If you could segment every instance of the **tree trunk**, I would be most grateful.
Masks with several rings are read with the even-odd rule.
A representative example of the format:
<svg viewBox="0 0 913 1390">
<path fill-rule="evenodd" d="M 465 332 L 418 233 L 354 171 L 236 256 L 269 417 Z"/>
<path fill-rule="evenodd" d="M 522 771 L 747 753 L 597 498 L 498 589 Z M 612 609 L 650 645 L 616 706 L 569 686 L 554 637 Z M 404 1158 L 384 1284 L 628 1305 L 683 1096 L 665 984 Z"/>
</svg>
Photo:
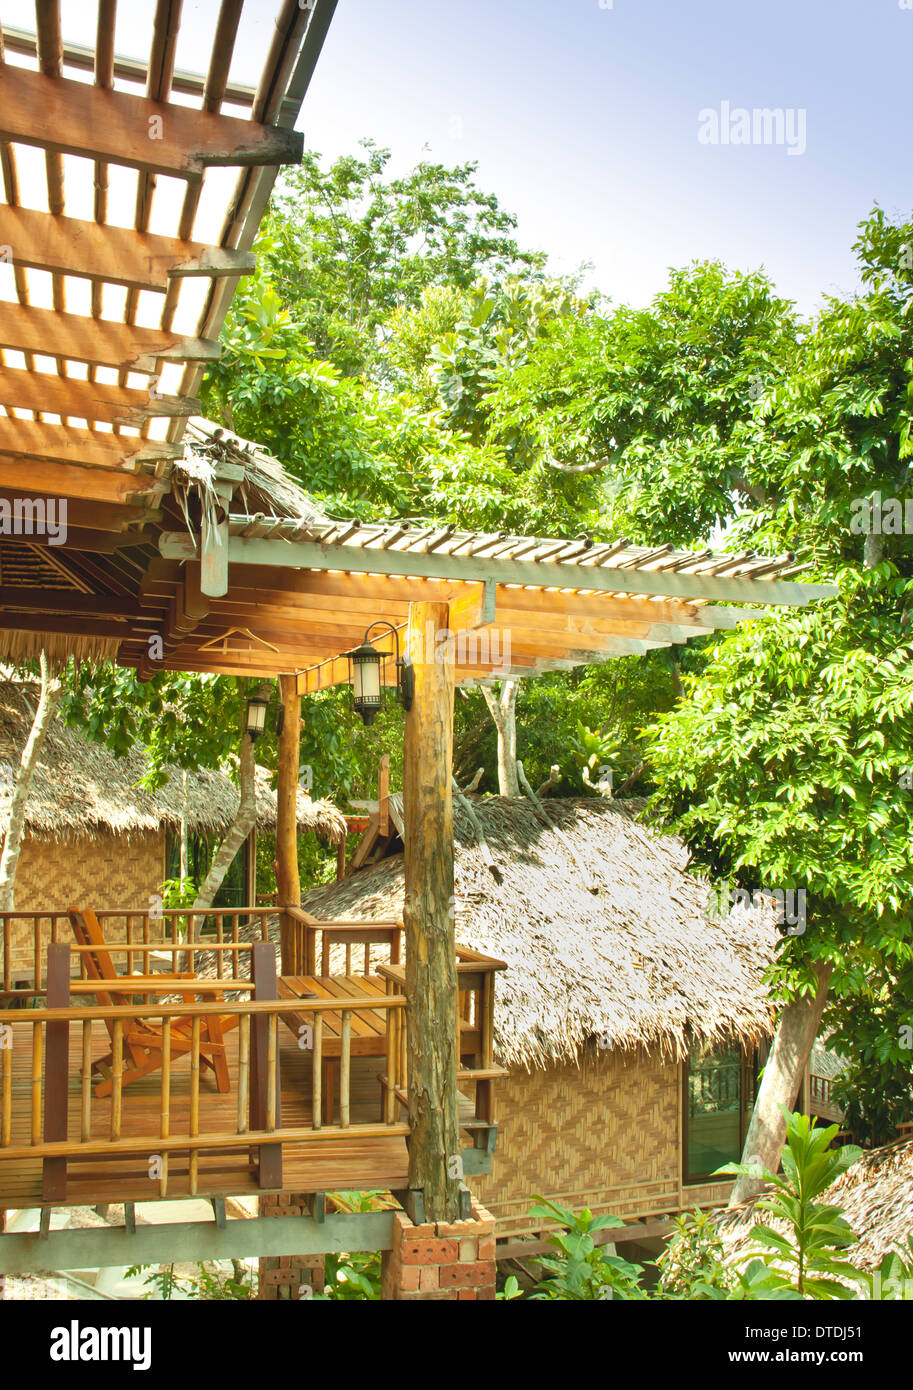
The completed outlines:
<svg viewBox="0 0 913 1390">
<path fill-rule="evenodd" d="M 815 995 L 797 999 L 782 1011 L 756 1100 L 743 1151 L 742 1162 L 777 1172 L 786 1133 L 786 1122 L 779 1107 L 783 1105 L 790 1109 L 794 1106 L 819 1028 L 833 966 L 829 962 L 816 965 L 818 985 Z M 763 1181 L 743 1175 L 737 1177 L 728 1205 L 734 1206 L 756 1195 L 764 1186 Z"/>
<path fill-rule="evenodd" d="M 297 841 L 297 803 L 300 753 L 301 703 L 297 690 L 297 678 L 293 675 L 280 675 L 279 682 L 283 708 L 283 723 L 279 738 L 278 764 L 276 854 L 277 901 L 280 909 L 284 906 L 300 907 L 301 897 Z M 280 913 L 280 928 L 282 973 L 296 975 L 311 973 L 313 964 L 305 959 L 305 945 L 299 925 Z"/>
<path fill-rule="evenodd" d="M 482 686 L 482 691 L 497 730 L 499 794 L 503 796 L 518 797 L 520 792 L 517 770 L 516 704 L 519 687 L 519 680 L 506 680 L 501 682 L 498 694 L 489 686 Z"/>
<path fill-rule="evenodd" d="M 233 861 L 249 835 L 256 818 L 255 757 L 254 744 L 245 730 L 241 736 L 239 767 L 239 806 L 233 823 L 226 834 L 215 856 L 205 879 L 199 890 L 193 906 L 197 909 L 209 909 Z M 194 935 L 193 926 L 190 933 L 191 940 Z"/>
<path fill-rule="evenodd" d="M 14 910 L 15 883 L 25 826 L 26 807 L 35 769 L 38 763 L 47 732 L 54 717 L 61 691 L 60 682 L 51 678 L 46 653 L 42 650 L 40 658 L 41 685 L 38 704 L 27 740 L 20 758 L 20 765 L 12 798 L 8 827 L 0 857 L 0 911 L 9 912 Z"/>
<path fill-rule="evenodd" d="M 458 1021 L 453 901 L 454 875 L 452 768 L 454 664 L 452 655 L 424 650 L 422 639 L 429 623 L 436 632 L 448 630 L 449 608 L 446 603 L 412 603 L 406 648 L 414 661 L 415 691 L 412 707 L 406 716 L 403 783 L 405 898 L 408 1088 L 411 1135 L 409 1143 L 409 1189 L 422 1195 L 425 1220 L 447 1222 L 457 1219 L 460 1210 L 461 1148 L 457 1119 Z"/>
</svg>

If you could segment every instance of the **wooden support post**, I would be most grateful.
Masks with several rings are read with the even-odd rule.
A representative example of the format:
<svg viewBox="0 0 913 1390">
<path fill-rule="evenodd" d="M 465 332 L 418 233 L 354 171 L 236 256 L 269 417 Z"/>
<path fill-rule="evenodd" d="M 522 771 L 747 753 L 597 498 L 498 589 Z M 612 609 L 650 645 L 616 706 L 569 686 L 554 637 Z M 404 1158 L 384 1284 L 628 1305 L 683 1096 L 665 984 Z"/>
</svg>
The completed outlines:
<svg viewBox="0 0 913 1390">
<path fill-rule="evenodd" d="M 250 1050 L 250 1129 L 263 1131 L 267 1128 L 269 1083 L 268 1073 L 269 1019 L 267 1015 L 252 1016 Z M 255 999 L 274 999 L 278 998 L 275 949 L 272 943 L 262 942 L 253 945 L 251 965 Z M 282 1157 L 281 1144 L 259 1145 L 258 1182 L 261 1188 L 280 1188 L 282 1184 Z M 275 1061 L 276 1129 L 281 1126 L 280 1099 L 279 1053 L 277 1048 Z"/>
<path fill-rule="evenodd" d="M 414 702 L 406 717 L 403 787 L 405 834 L 405 928 L 410 1137 L 409 1148 L 409 1191 L 420 1194 L 428 1221 L 454 1221 L 460 1212 L 460 1145 L 457 1118 L 457 1070 L 456 1026 L 458 1001 L 453 910 L 452 738 L 453 734 L 454 668 L 453 653 L 434 639 L 450 625 L 448 604 L 426 602 L 411 604 L 406 648 L 415 668 Z"/>
<path fill-rule="evenodd" d="M 278 905 L 300 907 L 301 898 L 297 851 L 297 800 L 299 769 L 300 718 L 300 698 L 297 692 L 297 678 L 293 675 L 279 675 L 283 712 L 283 722 L 278 745 L 278 769 L 276 855 Z M 304 973 L 304 943 L 299 925 L 280 912 L 282 973 L 289 976 Z"/>
<path fill-rule="evenodd" d="M 48 1022 L 45 1058 L 45 1096 L 44 1137 L 46 1142 L 67 1140 L 68 1118 L 69 1022 Z M 67 1008 L 70 1003 L 70 946 L 64 943 L 53 943 L 48 946 L 47 986 L 47 1004 L 49 1008 Z M 44 1201 L 65 1201 L 67 1193 L 67 1159 L 63 1157 L 43 1160 L 42 1193 Z"/>
</svg>

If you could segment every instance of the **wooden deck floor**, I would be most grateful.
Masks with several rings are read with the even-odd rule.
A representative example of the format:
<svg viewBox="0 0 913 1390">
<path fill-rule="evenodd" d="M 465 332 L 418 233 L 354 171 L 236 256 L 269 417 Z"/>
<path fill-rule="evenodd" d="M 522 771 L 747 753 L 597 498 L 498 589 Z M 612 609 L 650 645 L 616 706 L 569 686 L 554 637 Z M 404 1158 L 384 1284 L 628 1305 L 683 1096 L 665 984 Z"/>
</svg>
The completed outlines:
<svg viewBox="0 0 913 1390">
<path fill-rule="evenodd" d="M 406 1187 L 408 1162 L 405 1139 L 401 1136 L 327 1139 L 283 1145 L 283 1191 L 308 1192 L 341 1189 L 394 1189 Z M 122 1139 L 148 1139 L 148 1149 L 134 1158 L 69 1160 L 66 1205 L 91 1205 L 105 1202 L 157 1200 L 160 1196 L 158 1179 L 148 1176 L 149 1157 L 156 1153 L 156 1139 L 160 1133 L 160 1073 L 133 1082 L 123 1093 Z M 287 1028 L 279 1026 L 282 1125 L 311 1126 L 311 1058 Z M 237 1029 L 225 1035 L 232 1087 L 228 1093 L 218 1094 L 211 1071 L 201 1073 L 199 1134 L 234 1132 L 237 1126 Z M 245 1151 L 229 1154 L 199 1154 L 198 1195 L 242 1195 L 260 1192 Z M 30 1143 L 31 1031 L 26 1010 L 23 1025 L 13 1024 L 13 1065 L 12 1144 Z M 0 1150 L 0 1208 L 42 1205 L 42 1161 L 4 1161 Z M 376 1057 L 352 1057 L 351 1124 L 379 1123 L 380 1089 L 378 1074 L 384 1063 Z M 190 1106 L 190 1070 L 187 1058 L 174 1061 L 171 1082 L 170 1132 L 173 1137 L 188 1133 Z M 69 1137 L 77 1144 L 80 1136 L 80 1087 L 81 1025 L 72 1025 L 70 1043 Z M 167 1199 L 190 1196 L 187 1154 L 170 1155 Z M 110 1134 L 111 1098 L 92 1098 L 92 1139 L 102 1139 Z M 110 1049 L 104 1025 L 94 1025 L 93 1056 L 100 1057 Z"/>
</svg>

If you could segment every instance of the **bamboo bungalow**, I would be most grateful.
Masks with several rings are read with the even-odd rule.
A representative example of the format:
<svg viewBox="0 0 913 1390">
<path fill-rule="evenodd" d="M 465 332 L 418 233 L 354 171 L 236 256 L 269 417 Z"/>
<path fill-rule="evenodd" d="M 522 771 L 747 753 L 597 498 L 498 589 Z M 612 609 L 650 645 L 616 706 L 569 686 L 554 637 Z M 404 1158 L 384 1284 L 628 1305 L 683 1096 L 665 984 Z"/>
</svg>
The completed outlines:
<svg viewBox="0 0 913 1390">
<path fill-rule="evenodd" d="M 52 1206 L 195 1194 L 213 1198 L 217 1223 L 135 1230 L 133 1262 L 247 1254 L 297 1257 L 329 1249 L 386 1249 L 386 1297 L 493 1297 L 493 1231 L 459 1174 L 464 1134 L 492 1135 L 495 957 L 456 948 L 453 923 L 452 710 L 455 685 L 596 663 L 732 627 L 771 604 L 805 605 L 835 590 L 797 580 L 793 557 L 634 546 L 625 541 L 477 533 L 432 521 L 327 517 L 264 451 L 199 418 L 196 395 L 239 280 L 253 268 L 252 245 L 280 165 L 300 161 L 304 141 L 294 128 L 334 10 L 334 0 L 279 0 L 255 90 L 228 80 L 242 5 L 220 5 L 205 76 L 174 69 L 181 7 L 155 0 L 146 62 L 114 53 L 113 5 L 100 7 L 95 49 L 63 41 L 59 0 L 37 0 L 34 34 L 4 30 L 0 69 L 0 238 L 15 272 L 0 322 L 0 496 L 31 530 L 0 539 L 0 657 L 85 655 L 133 667 L 145 679 L 158 669 L 280 677 L 283 705 L 276 821 L 281 960 L 268 940 L 240 943 L 238 929 L 252 916 L 268 939 L 268 917 L 251 906 L 217 915 L 218 980 L 182 984 L 183 1002 L 172 1003 L 168 980 L 149 973 L 149 920 L 112 949 L 110 918 L 87 901 L 53 917 L 48 947 L 36 950 L 30 1009 L 0 1009 L 0 1206 L 43 1206 L 42 1264 L 73 1269 L 123 1261 L 123 1245 L 104 1231 L 49 1231 Z M 360 645 L 372 651 L 366 699 L 379 700 L 383 664 L 405 712 L 404 960 L 341 980 L 316 967 L 314 921 L 301 911 L 296 849 L 301 697 L 350 680 L 348 652 Z M 310 1193 L 312 1214 L 224 1223 L 224 1195 Z M 400 1194 L 401 1212 L 319 1218 L 321 1191 L 382 1186 Z M 36 1257 L 32 1238 L 0 1233 L 0 1272 L 28 1269 Z M 47 186 L 21 205 L 20 145 L 39 150 Z M 66 191 L 83 183 L 86 160 L 95 168 L 93 222 L 75 218 Z M 418 1237 L 429 1266 L 418 1289 L 404 1245 Z M 400 662 L 365 640 L 382 623 Z M 66 534 L 45 525 L 61 498 L 68 500 Z M 371 945 L 391 945 L 394 924 L 375 921 Z M 210 165 L 238 167 L 235 183 L 205 177 Z M 172 954 L 186 949 L 166 913 Z M 59 884 L 46 884 L 45 907 L 59 901 Z M 476 1115 L 460 1109 L 464 1093 L 475 1094 Z"/>
<path fill-rule="evenodd" d="M 508 968 L 497 978 L 494 1056 L 509 1074 L 498 1086 L 498 1138 L 492 1173 L 477 1178 L 474 1189 L 496 1219 L 498 1236 L 526 1234 L 537 1227 L 527 1214 L 531 1193 L 640 1222 L 697 1205 L 726 1202 L 730 1184 L 708 1180 L 715 1167 L 740 1156 L 759 1053 L 772 1033 L 773 1014 L 762 978 L 779 938 L 773 906 L 734 909 L 723 923 L 708 917 L 709 884 L 686 870 L 687 852 L 677 839 L 657 834 L 632 818 L 643 802 L 589 800 L 459 797 L 454 813 L 456 935 L 461 943 L 504 960 Z M 392 793 L 382 815 L 376 811 L 351 860 L 355 867 L 343 881 L 313 890 L 301 900 L 304 910 L 322 919 L 396 917 L 402 913 L 404 888 L 402 797 Z"/>
<path fill-rule="evenodd" d="M 159 898 L 164 880 L 175 876 L 182 821 L 190 843 L 191 858 L 222 837 L 234 820 L 238 807 L 238 789 L 228 776 L 218 771 L 169 769 L 166 783 L 152 791 L 139 785 L 145 769 L 143 750 L 136 745 L 122 758 L 58 720 L 51 725 L 31 785 L 26 811 L 26 827 L 16 879 L 16 910 L 30 914 L 50 906 L 61 912 L 72 902 L 91 902 L 96 909 L 111 911 L 128 905 L 150 907 Z M 8 679 L 0 682 L 0 836 L 6 833 L 14 779 L 38 697 L 37 686 Z M 258 766 L 256 776 L 257 822 L 232 867 L 228 892 L 216 900 L 231 907 L 256 901 L 256 836 L 276 833 L 277 797 L 267 770 Z M 298 834 L 315 833 L 334 847 L 345 839 L 346 821 L 329 801 L 311 798 L 300 789 L 297 804 Z M 14 979 L 30 974 L 33 943 L 13 925 L 11 967 Z"/>
</svg>

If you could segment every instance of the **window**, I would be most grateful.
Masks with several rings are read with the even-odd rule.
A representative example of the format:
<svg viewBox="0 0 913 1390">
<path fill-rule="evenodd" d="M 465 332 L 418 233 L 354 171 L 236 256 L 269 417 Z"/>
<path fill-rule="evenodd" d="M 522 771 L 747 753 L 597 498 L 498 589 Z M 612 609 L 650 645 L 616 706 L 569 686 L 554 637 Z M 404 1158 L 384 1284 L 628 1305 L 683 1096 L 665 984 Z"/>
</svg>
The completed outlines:
<svg viewBox="0 0 913 1390">
<path fill-rule="evenodd" d="M 213 903 L 214 907 L 228 907 L 246 906 L 249 902 L 248 843 L 244 843 L 227 871 Z M 212 860 L 214 850 L 221 841 L 199 834 L 189 834 L 188 839 L 188 873 L 197 885 L 202 884 Z M 180 871 L 180 844 L 178 835 L 168 830 L 165 850 L 166 878 L 178 879 Z"/>
<path fill-rule="evenodd" d="M 684 1068 L 684 1182 L 689 1183 L 707 1182 L 716 1169 L 729 1162 L 739 1161 L 754 1100 L 757 1057 L 747 1057 L 737 1045 L 727 1048 L 693 1048 Z"/>
</svg>

